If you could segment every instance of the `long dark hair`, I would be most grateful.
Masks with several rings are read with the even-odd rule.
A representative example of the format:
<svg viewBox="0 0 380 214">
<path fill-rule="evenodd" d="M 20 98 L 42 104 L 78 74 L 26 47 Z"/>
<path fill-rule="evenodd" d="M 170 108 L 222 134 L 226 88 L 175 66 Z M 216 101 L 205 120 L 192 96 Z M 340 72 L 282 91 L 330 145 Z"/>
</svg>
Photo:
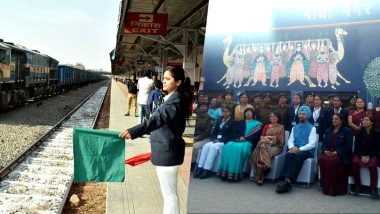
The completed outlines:
<svg viewBox="0 0 380 214">
<path fill-rule="evenodd" d="M 181 67 L 175 67 L 169 70 L 168 70 L 171 74 L 175 81 L 177 81 L 181 80 L 181 84 L 178 87 L 177 91 L 181 93 L 184 97 L 185 98 L 184 101 L 187 107 L 191 104 L 192 104 L 192 100 L 193 96 L 191 90 L 191 83 L 189 80 L 185 81 L 185 72 L 183 68 Z M 188 117 L 191 111 L 190 106 L 189 108 L 185 108 L 186 112 L 184 112 Z"/>
</svg>

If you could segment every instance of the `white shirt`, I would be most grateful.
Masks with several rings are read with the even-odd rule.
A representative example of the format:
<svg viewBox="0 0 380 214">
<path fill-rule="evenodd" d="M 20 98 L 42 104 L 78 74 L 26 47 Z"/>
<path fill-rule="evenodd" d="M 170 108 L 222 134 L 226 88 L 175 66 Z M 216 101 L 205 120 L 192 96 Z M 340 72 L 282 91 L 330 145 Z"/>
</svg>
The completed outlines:
<svg viewBox="0 0 380 214">
<path fill-rule="evenodd" d="M 137 103 L 141 105 L 147 105 L 149 94 L 152 88 L 153 82 L 153 80 L 148 78 L 149 77 L 141 77 L 143 78 L 139 78 L 138 83 L 138 88 Z"/>
<path fill-rule="evenodd" d="M 334 113 L 340 113 L 340 112 L 342 108 L 340 107 L 338 111 L 336 111 L 335 107 L 334 109 Z"/>
<path fill-rule="evenodd" d="M 174 91 L 169 94 L 163 97 L 165 103 L 166 101 L 167 100 L 168 100 L 170 96 L 174 93 Z"/>
<path fill-rule="evenodd" d="M 309 135 L 308 143 L 305 145 L 300 147 L 299 149 L 300 151 L 304 151 L 312 149 L 316 147 L 316 143 L 318 140 L 318 136 L 316 132 L 316 128 L 314 127 L 313 126 Z M 293 146 L 294 148 L 294 141 L 295 141 L 293 133 L 294 127 L 293 127 L 291 131 L 291 133 L 288 140 L 288 147 L 290 150 Z"/>
<path fill-rule="evenodd" d="M 314 107 L 313 116 L 314 122 L 316 122 L 320 115 L 321 107 L 317 109 L 315 108 Z"/>
</svg>

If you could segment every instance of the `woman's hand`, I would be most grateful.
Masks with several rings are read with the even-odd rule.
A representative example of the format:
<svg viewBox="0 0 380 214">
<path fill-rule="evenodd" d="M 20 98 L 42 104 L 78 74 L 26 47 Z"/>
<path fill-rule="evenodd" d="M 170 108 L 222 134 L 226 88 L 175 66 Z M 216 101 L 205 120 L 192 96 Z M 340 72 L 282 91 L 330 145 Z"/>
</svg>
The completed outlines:
<svg viewBox="0 0 380 214">
<path fill-rule="evenodd" d="M 132 137 L 127 128 L 126 130 L 119 134 L 119 137 L 122 138 L 127 139 L 131 139 Z"/>
<path fill-rule="evenodd" d="M 241 136 L 239 139 L 239 141 L 246 141 L 246 139 L 245 138 Z"/>
</svg>

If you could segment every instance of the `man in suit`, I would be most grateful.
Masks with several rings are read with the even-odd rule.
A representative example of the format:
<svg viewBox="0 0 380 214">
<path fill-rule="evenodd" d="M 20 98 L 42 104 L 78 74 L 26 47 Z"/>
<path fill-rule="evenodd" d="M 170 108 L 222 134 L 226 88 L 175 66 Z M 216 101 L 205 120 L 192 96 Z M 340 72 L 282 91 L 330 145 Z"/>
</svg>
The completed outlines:
<svg viewBox="0 0 380 214">
<path fill-rule="evenodd" d="M 293 126 L 294 126 L 299 122 L 298 111 L 299 107 L 302 106 L 302 99 L 300 94 L 295 94 L 293 97 L 293 103 L 288 109 L 285 116 L 285 121 L 284 126 L 285 130 L 290 132 L 291 131 Z"/>
</svg>

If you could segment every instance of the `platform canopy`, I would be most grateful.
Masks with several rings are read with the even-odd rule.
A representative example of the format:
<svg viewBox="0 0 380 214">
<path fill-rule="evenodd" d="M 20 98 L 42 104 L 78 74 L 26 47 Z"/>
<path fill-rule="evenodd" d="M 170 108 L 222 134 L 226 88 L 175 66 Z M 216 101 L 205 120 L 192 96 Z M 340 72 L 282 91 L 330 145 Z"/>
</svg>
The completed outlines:
<svg viewBox="0 0 380 214">
<path fill-rule="evenodd" d="M 176 60 L 182 62 L 183 58 L 194 58 L 197 52 L 196 46 L 203 46 L 207 16 L 208 0 L 121 0 L 120 7 L 119 20 L 116 46 L 110 57 L 112 64 L 112 74 L 126 74 L 139 68 L 160 67 L 163 69 L 170 60 Z M 156 17 L 162 14 L 167 14 L 167 29 L 163 31 L 155 29 L 151 30 L 143 27 L 162 27 L 161 19 Z M 143 22 L 139 23 L 139 17 Z M 134 23 L 132 19 L 136 19 Z M 133 28 L 131 31 L 131 24 Z"/>
</svg>

